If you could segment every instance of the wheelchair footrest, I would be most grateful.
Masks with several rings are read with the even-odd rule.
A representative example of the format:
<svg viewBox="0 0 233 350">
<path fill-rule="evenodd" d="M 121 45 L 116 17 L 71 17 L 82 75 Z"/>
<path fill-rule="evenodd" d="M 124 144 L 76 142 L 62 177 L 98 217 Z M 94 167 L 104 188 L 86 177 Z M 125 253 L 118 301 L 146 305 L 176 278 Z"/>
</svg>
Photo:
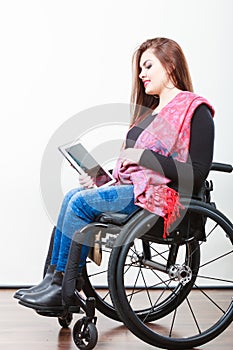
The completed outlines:
<svg viewBox="0 0 233 350">
<path fill-rule="evenodd" d="M 63 311 L 59 310 L 35 310 L 37 314 L 42 315 L 40 316 L 53 317 L 62 317 L 68 313 L 75 313 L 82 314 L 84 313 L 79 306 L 73 306 L 68 308 L 66 308 L 65 307 Z"/>
</svg>

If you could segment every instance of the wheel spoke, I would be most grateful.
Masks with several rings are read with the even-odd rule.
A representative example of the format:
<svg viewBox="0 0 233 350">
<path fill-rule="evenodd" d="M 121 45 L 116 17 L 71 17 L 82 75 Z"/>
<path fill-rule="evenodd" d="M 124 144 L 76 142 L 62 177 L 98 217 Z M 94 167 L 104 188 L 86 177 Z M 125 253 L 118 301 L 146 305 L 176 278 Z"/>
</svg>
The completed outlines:
<svg viewBox="0 0 233 350">
<path fill-rule="evenodd" d="M 228 255 L 233 253 L 233 250 L 230 251 L 219 256 L 214 259 L 211 260 L 199 266 L 202 267 L 203 267 L 209 264 L 225 257 L 228 256 Z"/>
<path fill-rule="evenodd" d="M 158 297 L 154 303 L 151 308 L 148 312 L 143 320 L 144 324 L 150 315 L 154 310 L 157 305 L 162 298 L 165 293 L 165 291 L 168 289 L 163 289 L 163 290 Z"/>
<path fill-rule="evenodd" d="M 214 281 L 224 282 L 233 284 L 233 280 L 230 280 L 219 278 L 209 276 L 199 275 L 199 273 L 196 277 L 204 279 L 208 279 Z"/>
<path fill-rule="evenodd" d="M 185 299 L 188 305 L 190 311 L 194 320 L 196 326 L 198 330 L 199 334 L 201 334 L 201 330 L 198 324 L 197 319 L 194 313 L 193 309 L 189 300 L 188 297 Z"/>
<path fill-rule="evenodd" d="M 173 328 L 174 326 L 175 320 L 177 313 L 177 307 L 174 311 L 173 315 L 170 329 L 169 333 L 169 337 L 171 337 Z"/>
<path fill-rule="evenodd" d="M 103 297 L 102 295 L 102 300 L 106 301 L 104 300 L 108 299 L 106 298 L 110 296 L 110 291 L 108 291 Z"/>
<path fill-rule="evenodd" d="M 89 279 L 90 278 L 103 274 L 108 272 L 107 268 L 106 270 L 101 271 L 93 273 L 88 274 Z"/>
<path fill-rule="evenodd" d="M 149 289 L 151 290 L 155 290 L 160 287 L 162 283 L 169 281 L 170 281 L 170 279 L 166 281 L 158 282 L 158 283 L 151 286 L 150 287 Z M 137 289 L 134 293 L 126 294 L 127 296 L 128 297 L 132 295 L 132 294 L 134 295 L 140 293 L 144 293 L 144 289 L 142 288 L 137 288 Z M 172 289 L 171 290 L 172 292 Z"/>
<path fill-rule="evenodd" d="M 146 293 L 149 300 L 149 302 L 152 308 L 153 305 L 152 302 L 148 289 L 145 279 L 142 269 L 140 269 L 143 280 L 146 288 Z"/>
<path fill-rule="evenodd" d="M 195 284 L 195 286 L 208 300 L 214 305 L 224 314 L 225 312 L 226 311 L 222 309 L 213 299 L 214 298 L 211 298 L 206 292 L 205 293 L 203 289 L 199 287 Z"/>
<path fill-rule="evenodd" d="M 133 291 L 131 295 L 130 296 L 130 300 L 129 301 L 130 303 L 134 294 L 135 294 L 134 291 L 136 287 L 137 282 L 140 274 L 140 268 L 136 277 L 136 279 L 134 285 L 132 289 Z"/>
<path fill-rule="evenodd" d="M 167 263 L 167 258 L 163 255 L 169 252 L 169 249 L 166 249 L 166 250 L 162 252 L 158 252 L 152 245 L 151 243 L 150 247 L 152 251 L 153 250 L 156 254 L 152 256 L 152 260 L 153 259 L 159 256 L 165 260 Z"/>
</svg>

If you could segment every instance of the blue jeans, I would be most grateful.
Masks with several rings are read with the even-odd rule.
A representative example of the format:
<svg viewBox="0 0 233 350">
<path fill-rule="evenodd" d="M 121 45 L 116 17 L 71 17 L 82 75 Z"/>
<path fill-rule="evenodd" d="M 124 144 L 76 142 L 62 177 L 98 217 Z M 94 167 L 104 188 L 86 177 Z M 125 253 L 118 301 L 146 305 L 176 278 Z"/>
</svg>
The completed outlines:
<svg viewBox="0 0 233 350">
<path fill-rule="evenodd" d="M 51 264 L 56 264 L 56 270 L 64 272 L 68 258 L 69 250 L 74 233 L 78 231 L 89 223 L 95 221 L 95 218 L 103 212 L 116 212 L 130 214 L 138 208 L 134 203 L 134 198 L 133 185 L 120 185 L 118 186 L 113 186 L 88 189 L 79 188 L 69 191 L 65 196 L 62 204 L 57 223 L 54 239 L 53 251 L 52 253 Z M 82 249 L 82 254 L 80 263 L 80 267 L 84 265 L 89 251 L 89 247 L 84 245 Z"/>
</svg>

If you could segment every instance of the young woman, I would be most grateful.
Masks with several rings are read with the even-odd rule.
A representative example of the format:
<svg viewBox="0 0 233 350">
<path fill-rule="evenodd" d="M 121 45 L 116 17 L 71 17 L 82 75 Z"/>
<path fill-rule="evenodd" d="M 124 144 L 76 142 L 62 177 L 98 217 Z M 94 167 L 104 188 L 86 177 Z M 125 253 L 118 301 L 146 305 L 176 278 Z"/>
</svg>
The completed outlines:
<svg viewBox="0 0 233 350">
<path fill-rule="evenodd" d="M 188 67 L 183 51 L 175 41 L 165 38 L 156 38 L 144 42 L 135 53 L 133 57 L 133 86 L 131 99 L 132 113 L 132 121 L 125 142 L 124 148 L 121 152 L 113 173 L 117 181 L 112 187 L 93 188 L 94 182 L 89 176 L 80 177 L 81 188 L 72 190 L 65 196 L 58 219 L 54 241 L 51 264 L 43 281 L 38 285 L 29 289 L 16 292 L 15 297 L 20 298 L 20 304 L 39 310 L 45 308 L 55 308 L 62 305 L 62 280 L 66 266 L 73 235 L 103 212 L 117 212 L 129 214 L 135 211 L 139 206 L 148 210 L 164 218 L 164 236 L 168 233 L 169 226 L 177 217 L 179 210 L 179 190 L 197 192 L 207 177 L 212 160 L 214 139 L 213 108 L 206 99 L 193 93 L 193 89 Z M 89 248 L 84 245 L 80 265 L 84 265 Z"/>
</svg>

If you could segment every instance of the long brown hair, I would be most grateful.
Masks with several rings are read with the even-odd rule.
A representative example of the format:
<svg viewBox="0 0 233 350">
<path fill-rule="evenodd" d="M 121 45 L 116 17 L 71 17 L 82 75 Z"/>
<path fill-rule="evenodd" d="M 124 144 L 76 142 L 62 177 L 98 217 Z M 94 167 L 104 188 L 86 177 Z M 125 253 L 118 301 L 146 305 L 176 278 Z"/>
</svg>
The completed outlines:
<svg viewBox="0 0 233 350">
<path fill-rule="evenodd" d="M 141 44 L 134 54 L 132 62 L 133 70 L 133 81 L 131 97 L 131 125 L 142 119 L 150 112 L 158 106 L 159 102 L 159 96 L 146 95 L 142 81 L 139 77 L 140 71 L 140 58 L 144 51 L 151 49 L 166 71 L 170 79 L 173 83 L 175 87 L 183 91 L 188 91 L 193 92 L 193 86 L 187 62 L 183 52 L 181 48 L 174 40 L 166 38 L 158 37 L 159 38 L 150 39 Z"/>
</svg>

